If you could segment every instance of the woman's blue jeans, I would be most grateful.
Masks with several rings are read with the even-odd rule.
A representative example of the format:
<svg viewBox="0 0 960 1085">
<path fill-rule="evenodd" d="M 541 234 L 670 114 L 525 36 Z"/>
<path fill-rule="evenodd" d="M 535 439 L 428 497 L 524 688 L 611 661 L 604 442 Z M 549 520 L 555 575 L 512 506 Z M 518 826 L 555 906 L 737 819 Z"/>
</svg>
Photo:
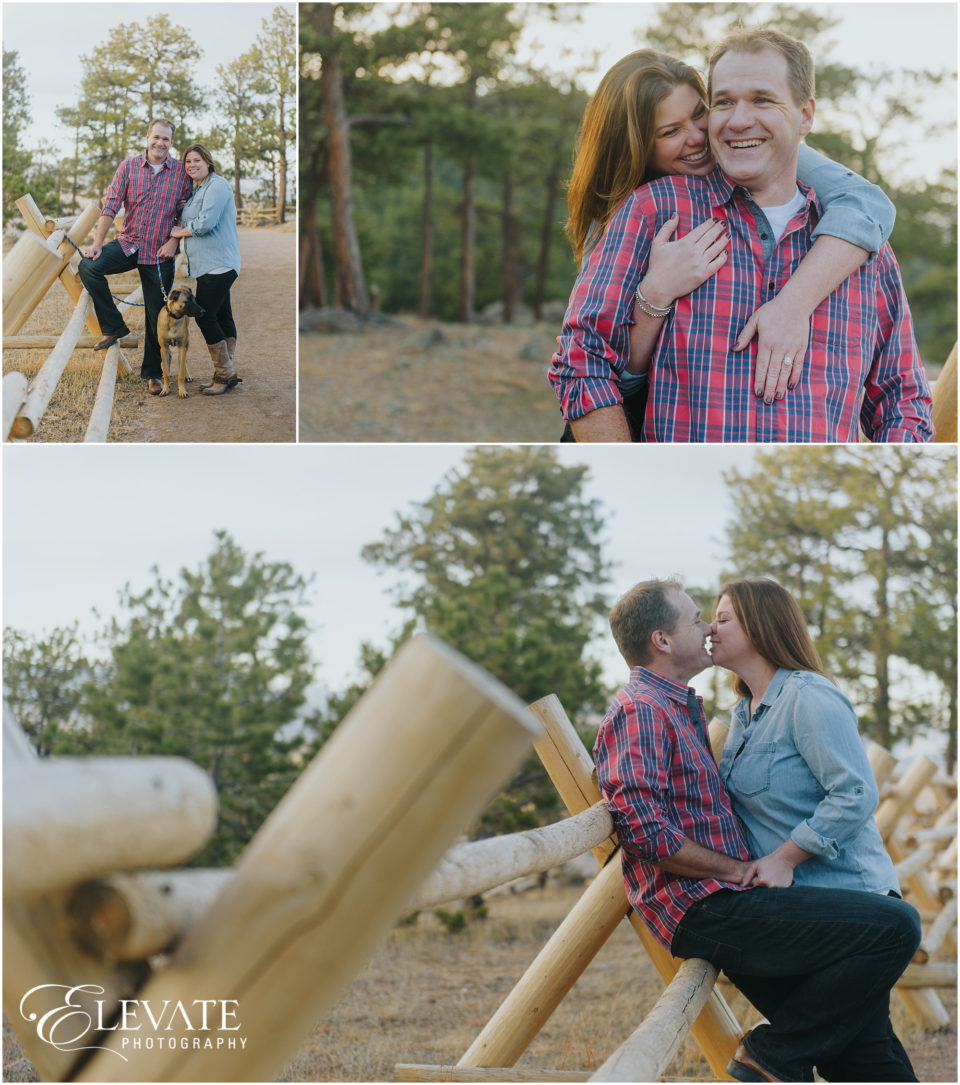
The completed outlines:
<svg viewBox="0 0 960 1085">
<path fill-rule="evenodd" d="M 788 1081 L 812 1081 L 814 1066 L 829 1081 L 916 1081 L 910 1063 L 889 1024 L 889 993 L 920 945 L 920 918 L 913 907 L 897 898 L 859 891 L 803 886 L 780 889 L 721 890 L 694 904 L 682 919 L 671 945 L 674 956 L 705 958 L 721 969 L 770 1022 L 751 1031 L 746 1045 L 753 1058 L 776 1077 Z"/>
</svg>

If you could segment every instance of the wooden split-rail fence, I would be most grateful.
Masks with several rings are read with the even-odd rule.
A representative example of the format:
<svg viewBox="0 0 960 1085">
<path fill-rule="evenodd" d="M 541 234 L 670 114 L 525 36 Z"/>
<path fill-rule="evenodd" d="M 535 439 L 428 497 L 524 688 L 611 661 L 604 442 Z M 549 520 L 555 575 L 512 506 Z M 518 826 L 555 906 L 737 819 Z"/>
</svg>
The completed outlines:
<svg viewBox="0 0 960 1085">
<path fill-rule="evenodd" d="M 12 370 L 3 377 L 3 440 L 21 440 L 33 437 L 74 350 L 91 348 L 102 336 L 91 301 L 78 275 L 80 248 L 92 232 L 100 215 L 99 205 L 92 201 L 79 215 L 57 219 L 43 216 L 29 193 L 15 202 L 28 228 L 3 261 L 3 349 L 51 351 L 31 382 L 24 374 Z M 139 340 L 133 334 L 112 345 L 104 354 L 98 388 L 84 440 L 88 442 L 105 442 L 112 412 L 118 372 L 132 372 L 122 348 L 136 348 Z M 23 326 L 59 279 L 75 307 L 66 327 L 56 335 L 21 335 Z M 117 303 L 121 313 L 142 301 L 142 287 L 138 287 Z M 176 266 L 182 272 L 182 254 Z"/>
<path fill-rule="evenodd" d="M 598 790 L 591 759 L 555 696 L 526 707 L 487 674 L 428 636 L 405 645 L 268 818 L 231 871 L 155 870 L 181 862 L 202 847 L 216 825 L 216 797 L 209 779 L 195 764 L 174 758 L 71 758 L 40 760 L 9 713 L 4 714 L 4 1007 L 27 1055 L 43 1079 L 83 1081 L 272 1080 L 402 914 L 487 891 L 523 876 L 548 870 L 592 850 L 600 868 L 581 898 L 456 1065 L 397 1064 L 397 1081 L 657 1081 L 689 1032 L 720 1080 L 742 1032 L 708 962 L 675 960 L 651 935 L 627 903 L 612 820 Z M 869 755 L 883 793 L 876 817 L 908 894 L 924 919 L 924 943 L 896 989 L 915 1022 L 938 1029 L 949 1021 L 936 989 L 956 985 L 956 784 L 921 756 L 900 771 L 893 757 L 875 745 Z M 516 1070 L 515 1064 L 607 939 L 625 918 L 631 924 L 667 987 L 638 1029 L 596 1071 Z M 546 828 L 450 847 L 532 742 L 566 806 L 570 817 Z M 198 1000 L 233 999 L 245 1045 L 204 1050 L 186 1014 L 169 1021 L 164 1046 L 127 1048 L 122 1023 L 130 1005 L 173 1006 Z M 104 1031 L 54 1046 L 37 1024 L 63 1012 L 64 989 Z M 711 724 L 713 749 L 722 748 L 723 726 Z"/>
</svg>

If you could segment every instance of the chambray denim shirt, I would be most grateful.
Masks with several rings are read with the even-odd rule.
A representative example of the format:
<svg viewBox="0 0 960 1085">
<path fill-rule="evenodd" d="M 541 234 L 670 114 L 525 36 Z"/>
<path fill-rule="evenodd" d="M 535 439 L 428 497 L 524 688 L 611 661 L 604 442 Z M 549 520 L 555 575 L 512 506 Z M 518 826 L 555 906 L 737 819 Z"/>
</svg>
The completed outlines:
<svg viewBox="0 0 960 1085">
<path fill-rule="evenodd" d="M 195 278 L 218 267 L 229 267 L 239 274 L 241 263 L 236 216 L 236 208 L 230 183 L 218 174 L 211 174 L 205 184 L 197 187 L 183 209 L 181 216 L 182 225 L 191 230 L 191 236 L 182 240 L 188 263 L 188 274 Z"/>
<path fill-rule="evenodd" d="M 749 697 L 742 698 L 733 711 L 732 722 L 719 767 L 736 811 L 745 826 L 753 857 L 767 855 L 789 838 L 812 856 L 794 869 L 794 883 L 886 893 L 900 886 L 873 817 L 879 794 L 858 730 L 853 706 L 831 681 L 816 673 L 779 668 L 751 719 Z"/>
</svg>

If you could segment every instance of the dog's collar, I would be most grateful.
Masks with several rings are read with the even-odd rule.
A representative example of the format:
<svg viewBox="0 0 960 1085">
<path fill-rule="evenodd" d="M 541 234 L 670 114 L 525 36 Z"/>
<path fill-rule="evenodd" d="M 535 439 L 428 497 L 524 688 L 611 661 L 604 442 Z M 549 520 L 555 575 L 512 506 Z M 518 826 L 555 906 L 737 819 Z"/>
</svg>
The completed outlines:
<svg viewBox="0 0 960 1085">
<path fill-rule="evenodd" d="M 168 301 L 165 301 L 164 308 L 172 319 L 177 320 L 182 319 L 179 317 L 170 310 L 169 307 Z"/>
</svg>

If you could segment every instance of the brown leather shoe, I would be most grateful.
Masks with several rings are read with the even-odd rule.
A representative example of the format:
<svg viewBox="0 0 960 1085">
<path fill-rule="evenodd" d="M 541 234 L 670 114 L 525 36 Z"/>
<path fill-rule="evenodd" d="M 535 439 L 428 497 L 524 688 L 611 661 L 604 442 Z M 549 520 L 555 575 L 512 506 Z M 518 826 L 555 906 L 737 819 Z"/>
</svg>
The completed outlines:
<svg viewBox="0 0 960 1085">
<path fill-rule="evenodd" d="M 160 380 L 151 377 L 148 381 L 148 390 L 151 395 L 158 395 L 161 393 L 163 386 Z"/>
<path fill-rule="evenodd" d="M 732 1077 L 739 1081 L 746 1082 L 780 1082 L 786 1079 L 776 1077 L 759 1065 L 753 1058 L 741 1042 L 737 1048 L 732 1059 L 727 1063 L 726 1072 Z"/>
<path fill-rule="evenodd" d="M 92 347 L 93 351 L 100 351 L 106 349 L 125 336 L 130 334 L 129 329 L 124 326 L 122 330 L 115 333 L 111 333 L 104 336 Z"/>
</svg>

